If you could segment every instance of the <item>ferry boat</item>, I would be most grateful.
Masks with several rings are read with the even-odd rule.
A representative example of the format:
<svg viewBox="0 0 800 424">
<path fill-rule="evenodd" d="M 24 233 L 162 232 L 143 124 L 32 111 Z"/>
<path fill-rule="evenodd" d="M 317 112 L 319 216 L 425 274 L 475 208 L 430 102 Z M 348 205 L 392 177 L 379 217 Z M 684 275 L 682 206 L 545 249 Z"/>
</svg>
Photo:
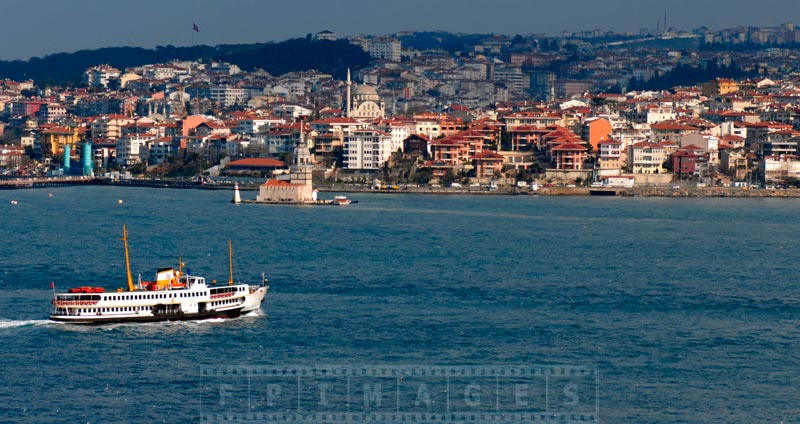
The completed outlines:
<svg viewBox="0 0 800 424">
<path fill-rule="evenodd" d="M 127 228 L 123 226 L 123 239 L 125 251 L 128 291 L 107 292 L 102 287 L 73 287 L 66 292 L 56 293 L 54 288 L 50 320 L 78 324 L 90 324 L 192 320 L 215 318 L 232 318 L 259 309 L 269 288 L 266 279 L 262 277 L 262 285 L 234 284 L 232 274 L 232 249 L 229 241 L 230 277 L 226 285 L 217 286 L 208 284 L 205 278 L 182 271 L 182 267 L 157 269 L 154 282 L 139 281 L 135 286 L 131 276 L 127 237 Z"/>
</svg>

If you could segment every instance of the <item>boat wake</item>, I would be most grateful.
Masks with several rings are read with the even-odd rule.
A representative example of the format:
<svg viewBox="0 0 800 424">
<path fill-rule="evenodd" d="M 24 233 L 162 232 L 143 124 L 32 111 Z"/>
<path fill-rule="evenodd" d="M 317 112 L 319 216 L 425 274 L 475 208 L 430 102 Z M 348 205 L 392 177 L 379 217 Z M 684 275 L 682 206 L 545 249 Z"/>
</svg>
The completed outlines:
<svg viewBox="0 0 800 424">
<path fill-rule="evenodd" d="M 140 331 L 144 332 L 157 331 L 171 331 L 178 332 L 187 329 L 193 329 L 202 330 L 210 327 L 209 326 L 221 325 L 236 322 L 246 317 L 254 317 L 263 315 L 259 310 L 247 313 L 235 318 L 213 318 L 198 320 L 164 321 L 140 323 L 131 322 L 125 323 L 113 323 L 94 326 L 90 325 L 86 326 L 69 326 L 70 328 L 85 331 L 92 331 L 96 330 L 107 331 Z"/>
<path fill-rule="evenodd" d="M 12 320 L 0 319 L 0 330 L 5 329 L 21 327 L 30 326 L 38 326 L 49 325 L 56 324 L 52 321 L 48 320 Z"/>
</svg>

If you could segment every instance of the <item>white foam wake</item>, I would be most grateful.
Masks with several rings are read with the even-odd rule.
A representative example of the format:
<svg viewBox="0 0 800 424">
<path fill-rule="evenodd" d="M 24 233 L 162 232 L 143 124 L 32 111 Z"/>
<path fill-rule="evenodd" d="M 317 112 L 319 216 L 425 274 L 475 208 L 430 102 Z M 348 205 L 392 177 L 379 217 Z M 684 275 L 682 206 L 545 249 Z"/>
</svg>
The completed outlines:
<svg viewBox="0 0 800 424">
<path fill-rule="evenodd" d="M 18 327 L 29 326 L 38 326 L 52 324 L 54 321 L 46 320 L 12 320 L 0 319 L 0 329 L 14 328 Z"/>
</svg>

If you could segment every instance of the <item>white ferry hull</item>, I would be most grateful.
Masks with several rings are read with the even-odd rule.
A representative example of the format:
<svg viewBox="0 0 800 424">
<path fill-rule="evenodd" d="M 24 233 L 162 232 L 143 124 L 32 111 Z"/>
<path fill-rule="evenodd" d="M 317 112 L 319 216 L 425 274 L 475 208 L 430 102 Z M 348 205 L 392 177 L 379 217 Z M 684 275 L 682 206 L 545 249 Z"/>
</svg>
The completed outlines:
<svg viewBox="0 0 800 424">
<path fill-rule="evenodd" d="M 251 288 L 251 292 L 245 297 L 245 301 L 241 313 L 247 313 L 259 309 L 263 301 L 268 290 L 268 286 L 257 287 Z"/>
<path fill-rule="evenodd" d="M 145 314 L 136 316 L 132 315 L 120 316 L 97 316 L 93 317 L 87 316 L 71 316 L 51 315 L 50 319 L 54 321 L 73 324 L 86 324 L 90 325 L 99 324 L 126 323 L 140 323 L 153 322 L 180 321 L 199 320 L 221 318 L 234 318 L 239 317 L 242 313 L 242 308 L 224 311 L 216 311 L 201 313 L 185 313 L 157 315 Z"/>
<path fill-rule="evenodd" d="M 239 285 L 215 287 L 208 287 L 204 282 L 196 282 L 188 288 L 152 291 L 139 290 L 131 292 L 103 293 L 57 293 L 52 302 L 51 320 L 71 324 L 93 324 L 198 320 L 217 318 L 234 318 L 246 313 L 259 309 L 268 290 L 266 285 L 259 286 Z M 188 277 L 187 280 L 203 281 L 195 277 Z"/>
</svg>

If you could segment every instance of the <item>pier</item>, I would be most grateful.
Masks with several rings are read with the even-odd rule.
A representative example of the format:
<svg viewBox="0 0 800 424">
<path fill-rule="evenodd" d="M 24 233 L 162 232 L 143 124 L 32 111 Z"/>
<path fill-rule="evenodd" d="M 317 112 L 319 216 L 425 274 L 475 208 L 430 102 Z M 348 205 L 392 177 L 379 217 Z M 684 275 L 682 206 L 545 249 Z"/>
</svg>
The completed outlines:
<svg viewBox="0 0 800 424">
<path fill-rule="evenodd" d="M 0 180 L 0 189 L 14 189 L 37 188 L 55 187 L 92 184 L 96 183 L 96 178 L 92 177 L 74 176 L 62 176 L 58 177 L 45 177 L 23 178 L 4 179 Z"/>
</svg>

